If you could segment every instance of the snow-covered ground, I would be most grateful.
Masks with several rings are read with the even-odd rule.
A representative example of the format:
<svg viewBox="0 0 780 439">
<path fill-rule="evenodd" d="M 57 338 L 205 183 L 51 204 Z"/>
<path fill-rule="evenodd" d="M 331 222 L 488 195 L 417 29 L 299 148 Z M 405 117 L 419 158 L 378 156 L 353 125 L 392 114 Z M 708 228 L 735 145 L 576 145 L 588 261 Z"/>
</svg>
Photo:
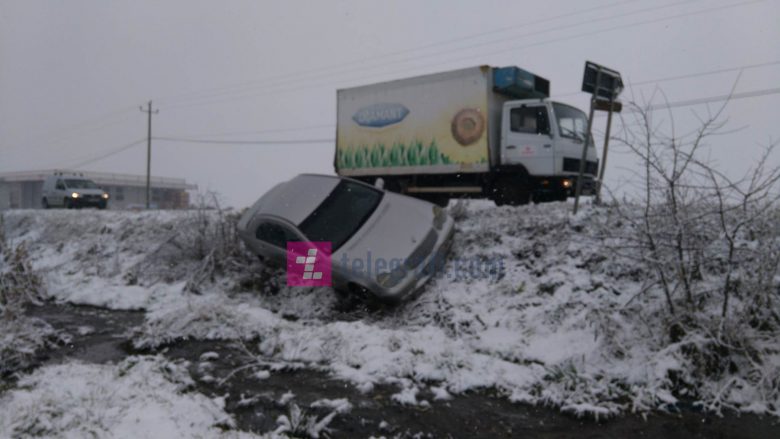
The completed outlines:
<svg viewBox="0 0 780 439">
<path fill-rule="evenodd" d="M 192 212 L 19 211 L 5 213 L 6 233 L 11 244 L 27 241 L 33 266 L 43 276 L 48 294 L 56 300 L 114 308 L 147 310 L 145 323 L 136 330 L 133 342 L 139 347 L 157 347 L 181 338 L 243 340 L 265 365 L 321 368 L 368 391 L 377 383 L 396 383 L 403 389 L 393 399 L 400 404 L 427 405 L 419 390 L 427 387 L 438 399 L 476 388 L 494 387 L 513 401 L 554 405 L 568 412 L 601 416 L 671 407 L 683 398 L 716 410 L 726 406 L 749 412 L 780 414 L 780 393 L 767 391 L 766 380 L 780 382 L 780 339 L 769 337 L 762 340 L 763 364 L 742 364 L 708 378 L 700 373 L 690 347 L 697 346 L 699 334 L 691 332 L 672 342 L 663 327 L 664 301 L 658 292 L 644 291 L 645 269 L 615 253 L 606 252 L 597 233 L 606 221 L 603 210 L 589 207 L 573 218 L 566 203 L 495 208 L 491 203 L 476 201 L 450 206 L 457 218 L 457 232 L 446 272 L 431 281 L 423 294 L 398 308 L 374 313 L 339 311 L 335 294 L 328 289 L 286 288 L 282 273 L 264 272 L 244 273 L 227 269 L 201 280 L 197 295 L 184 288 L 205 265 L 192 254 L 192 228 L 198 224 Z M 203 422 L 214 424 L 220 412 L 203 401 L 191 402 L 204 411 Z M 49 374 L 63 373 L 46 369 L 25 379 L 29 383 L 42 383 Z M 24 398 L 40 398 L 35 384 Z M 118 373 L 108 365 L 100 374 Z M 25 393 L 13 393 L 13 402 Z M 65 365 L 75 369 L 93 366 Z"/>
<path fill-rule="evenodd" d="M 0 396 L 0 434 L 4 437 L 37 436 L 82 437 L 253 437 L 242 433 L 227 432 L 223 429 L 232 425 L 232 419 L 224 412 L 221 399 L 210 399 L 200 394 L 186 391 L 193 383 L 184 365 L 168 362 L 160 357 L 131 357 L 117 365 L 95 365 L 72 363 L 44 367 L 22 378 L 18 384 L 19 388 Z"/>
</svg>

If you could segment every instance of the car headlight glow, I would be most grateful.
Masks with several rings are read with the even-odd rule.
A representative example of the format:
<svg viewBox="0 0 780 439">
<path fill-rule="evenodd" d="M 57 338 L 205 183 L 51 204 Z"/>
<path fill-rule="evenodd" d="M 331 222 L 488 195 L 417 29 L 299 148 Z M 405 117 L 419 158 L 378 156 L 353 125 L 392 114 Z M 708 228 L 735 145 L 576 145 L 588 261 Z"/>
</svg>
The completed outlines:
<svg viewBox="0 0 780 439">
<path fill-rule="evenodd" d="M 71 197 L 75 199 L 80 197 L 80 194 L 76 192 L 72 192 L 74 193 L 71 193 Z"/>
<path fill-rule="evenodd" d="M 102 196 L 103 199 L 107 199 L 109 198 L 109 194 L 105 193 L 103 193 Z"/>
<path fill-rule="evenodd" d="M 447 218 L 447 214 L 446 210 L 437 205 L 433 205 L 433 210 L 434 217 L 433 224 L 437 230 L 441 230 L 445 223 Z"/>
</svg>

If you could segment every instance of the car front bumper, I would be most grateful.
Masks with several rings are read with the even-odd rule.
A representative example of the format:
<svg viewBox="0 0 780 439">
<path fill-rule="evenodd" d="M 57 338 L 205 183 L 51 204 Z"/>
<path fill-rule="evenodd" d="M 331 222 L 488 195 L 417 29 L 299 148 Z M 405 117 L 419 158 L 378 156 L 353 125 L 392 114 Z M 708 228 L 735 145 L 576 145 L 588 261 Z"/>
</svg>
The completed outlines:
<svg viewBox="0 0 780 439">
<path fill-rule="evenodd" d="M 372 290 L 379 300 L 383 302 L 392 304 L 399 303 L 419 293 L 430 278 L 444 270 L 446 258 L 452 245 L 455 228 L 453 219 L 448 217 L 448 220 L 438 233 L 437 241 L 432 252 L 420 263 L 415 268 L 407 269 L 406 275 L 396 286 L 389 288 L 384 288 L 378 285 Z"/>
</svg>

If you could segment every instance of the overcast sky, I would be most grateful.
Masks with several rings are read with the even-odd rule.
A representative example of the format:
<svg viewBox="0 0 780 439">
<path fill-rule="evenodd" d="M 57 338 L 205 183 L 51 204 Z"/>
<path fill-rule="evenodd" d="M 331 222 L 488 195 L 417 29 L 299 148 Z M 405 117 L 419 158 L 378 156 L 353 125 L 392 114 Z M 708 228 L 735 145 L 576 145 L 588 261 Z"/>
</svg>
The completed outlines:
<svg viewBox="0 0 780 439">
<path fill-rule="evenodd" d="M 154 136 L 226 140 L 317 140 L 310 144 L 252 145 L 199 144 L 159 140 L 153 142 L 153 175 L 185 178 L 203 190 L 218 190 L 232 206 L 246 206 L 276 182 L 302 172 L 332 173 L 336 89 L 380 81 L 483 64 L 517 65 L 551 80 L 551 91 L 561 100 L 587 111 L 588 95 L 579 92 L 584 61 L 591 60 L 621 71 L 626 82 L 643 82 L 624 95 L 646 96 L 659 86 L 673 102 L 728 94 L 739 72 L 733 68 L 744 66 L 735 93 L 775 89 L 775 93 L 732 101 L 726 110 L 730 127 L 745 129 L 712 140 L 712 157 L 729 173 L 741 172 L 769 140 L 780 138 L 777 107 L 780 103 L 780 4 L 777 0 L 539 1 L 201 1 L 0 1 L 0 172 L 80 166 L 85 170 L 141 174 L 145 173 L 145 141 L 109 156 L 146 136 L 146 116 L 137 109 L 151 99 L 160 111 L 153 119 Z M 619 187 L 636 166 L 628 154 L 610 154 L 607 183 Z M 704 106 L 677 108 L 678 129 L 694 128 L 691 110 L 706 111 Z M 647 81 L 724 69 L 721 73 L 655 83 Z M 603 130 L 604 118 L 595 119 L 595 129 Z"/>
</svg>

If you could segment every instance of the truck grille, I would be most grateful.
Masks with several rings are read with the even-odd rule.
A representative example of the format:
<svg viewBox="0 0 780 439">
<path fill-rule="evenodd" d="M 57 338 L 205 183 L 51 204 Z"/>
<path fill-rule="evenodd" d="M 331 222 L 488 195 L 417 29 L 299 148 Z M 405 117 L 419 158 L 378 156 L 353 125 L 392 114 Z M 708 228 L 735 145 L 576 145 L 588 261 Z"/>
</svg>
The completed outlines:
<svg viewBox="0 0 780 439">
<path fill-rule="evenodd" d="M 563 172 L 579 172 L 580 161 L 579 159 L 565 158 L 563 160 Z M 589 174 L 595 176 L 598 170 L 598 162 L 591 161 L 587 161 L 585 168 L 585 174 Z"/>
</svg>

